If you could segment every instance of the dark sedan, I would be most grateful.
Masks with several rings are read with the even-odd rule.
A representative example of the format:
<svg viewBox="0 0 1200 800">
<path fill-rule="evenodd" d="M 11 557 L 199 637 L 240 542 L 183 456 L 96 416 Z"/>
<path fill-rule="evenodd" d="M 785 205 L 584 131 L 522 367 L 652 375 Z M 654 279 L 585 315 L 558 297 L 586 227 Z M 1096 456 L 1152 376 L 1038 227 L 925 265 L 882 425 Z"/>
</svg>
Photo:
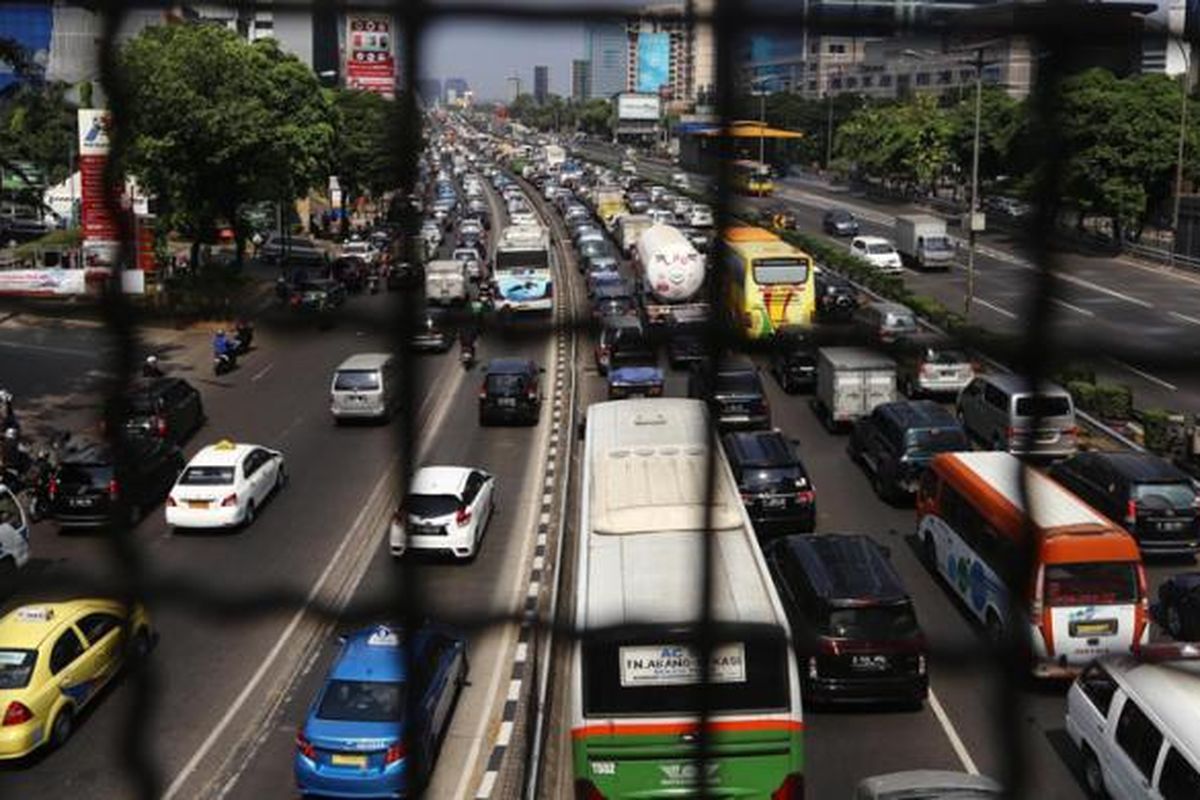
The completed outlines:
<svg viewBox="0 0 1200 800">
<path fill-rule="evenodd" d="M 832 209 L 824 213 L 822 227 L 825 233 L 834 236 L 855 236 L 859 234 L 859 222 L 853 214 L 843 209 Z"/>
<path fill-rule="evenodd" d="M 118 479 L 113 451 L 105 444 L 85 444 L 66 453 L 52 475 L 48 488 L 50 516 L 64 528 L 100 528 L 113 524 L 112 515 L 119 500 L 123 500 L 128 514 L 127 524 L 136 524 L 146 512 L 165 498 L 185 465 L 183 453 L 179 448 L 155 437 L 135 437 L 128 440 L 130 473 L 123 482 Z"/>
</svg>

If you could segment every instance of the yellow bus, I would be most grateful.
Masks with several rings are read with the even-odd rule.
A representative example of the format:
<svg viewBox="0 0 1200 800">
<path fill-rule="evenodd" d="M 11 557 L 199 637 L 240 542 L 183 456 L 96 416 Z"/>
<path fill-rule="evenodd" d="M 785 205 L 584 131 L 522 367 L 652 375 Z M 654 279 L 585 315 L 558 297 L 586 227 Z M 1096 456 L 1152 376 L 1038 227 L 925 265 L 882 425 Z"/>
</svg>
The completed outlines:
<svg viewBox="0 0 1200 800">
<path fill-rule="evenodd" d="M 772 195 L 774 191 L 774 185 L 770 169 L 767 165 L 756 161 L 748 161 L 744 160 L 733 162 L 733 186 L 736 191 L 742 194 L 763 197 Z"/>
<path fill-rule="evenodd" d="M 737 329 L 750 339 L 770 338 L 783 326 L 812 326 L 815 309 L 815 271 L 812 257 L 767 230 L 749 226 L 728 228 L 724 233 L 727 313 Z"/>
</svg>

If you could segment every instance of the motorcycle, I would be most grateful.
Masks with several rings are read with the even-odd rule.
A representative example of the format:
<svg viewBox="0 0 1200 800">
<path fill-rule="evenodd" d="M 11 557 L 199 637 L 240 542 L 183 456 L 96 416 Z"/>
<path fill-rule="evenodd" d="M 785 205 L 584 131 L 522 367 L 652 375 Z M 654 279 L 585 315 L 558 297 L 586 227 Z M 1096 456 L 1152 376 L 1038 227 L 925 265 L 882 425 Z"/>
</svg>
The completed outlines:
<svg viewBox="0 0 1200 800">
<path fill-rule="evenodd" d="M 238 324 L 235 330 L 234 349 L 237 354 L 244 354 L 249 352 L 252 343 L 254 330 L 253 326 L 249 323 Z"/>
<path fill-rule="evenodd" d="M 476 358 L 475 346 L 471 345 L 465 345 L 461 347 L 459 360 L 464 369 L 471 369 L 474 365 Z"/>
<path fill-rule="evenodd" d="M 214 356 L 213 363 L 214 375 L 220 376 L 233 370 L 235 366 L 235 355 L 231 352 L 225 352 Z"/>
<path fill-rule="evenodd" d="M 378 294 L 380 289 L 380 279 L 378 274 L 372 272 L 367 279 L 367 288 L 370 295 Z"/>
</svg>

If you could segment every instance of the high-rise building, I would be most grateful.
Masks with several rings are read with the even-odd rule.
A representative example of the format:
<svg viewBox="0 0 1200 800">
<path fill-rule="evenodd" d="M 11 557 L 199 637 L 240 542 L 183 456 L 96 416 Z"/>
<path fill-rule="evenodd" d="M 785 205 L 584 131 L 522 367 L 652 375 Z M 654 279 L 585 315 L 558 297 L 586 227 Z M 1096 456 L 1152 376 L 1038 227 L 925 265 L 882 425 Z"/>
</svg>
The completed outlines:
<svg viewBox="0 0 1200 800">
<path fill-rule="evenodd" d="M 646 8 L 626 21 L 627 52 L 626 67 L 626 90 L 641 92 L 656 92 L 677 103 L 691 103 L 711 97 L 715 83 L 716 55 L 715 41 L 710 25 L 690 25 L 678 18 L 686 12 L 685 3 L 671 2 Z M 712 12 L 714 0 L 697 0 L 694 5 L 696 13 Z"/>
<path fill-rule="evenodd" d="M 521 82 L 519 77 L 514 75 L 507 78 L 507 88 L 506 99 L 511 104 L 520 96 L 521 90 Z"/>
<path fill-rule="evenodd" d="M 549 68 L 545 65 L 536 65 L 534 68 L 534 96 L 535 100 L 538 104 L 542 104 L 546 103 L 549 97 Z"/>
<path fill-rule="evenodd" d="M 443 99 L 442 94 L 442 82 L 438 78 L 419 78 L 416 82 L 416 88 L 419 96 L 425 105 L 430 107 L 440 103 Z"/>
<path fill-rule="evenodd" d="M 585 27 L 585 59 L 588 64 L 588 99 L 599 98 L 609 99 L 614 95 L 627 89 L 627 58 L 628 38 L 624 22 L 589 23 Z"/>
<path fill-rule="evenodd" d="M 571 99 L 580 102 L 590 99 L 591 95 L 590 86 L 590 62 L 586 60 L 576 59 L 572 61 L 571 84 Z"/>
<path fill-rule="evenodd" d="M 449 93 L 453 92 L 457 98 L 462 98 L 466 96 L 470 88 L 468 83 L 464 78 L 458 77 L 450 77 L 443 80 L 443 90 L 445 94 L 447 103 L 449 103 Z"/>
</svg>

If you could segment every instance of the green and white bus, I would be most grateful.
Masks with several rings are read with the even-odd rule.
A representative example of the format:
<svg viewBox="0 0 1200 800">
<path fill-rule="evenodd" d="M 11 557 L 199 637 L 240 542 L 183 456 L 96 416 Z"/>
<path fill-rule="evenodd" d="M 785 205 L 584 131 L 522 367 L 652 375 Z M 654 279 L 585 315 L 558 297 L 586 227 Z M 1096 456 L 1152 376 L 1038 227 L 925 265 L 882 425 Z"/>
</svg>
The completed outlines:
<svg viewBox="0 0 1200 800">
<path fill-rule="evenodd" d="M 751 800 L 790 800 L 803 797 L 803 720 L 799 680 L 788 624 L 722 451 L 716 450 L 716 481 L 711 506 L 707 494 L 709 443 L 706 410 L 700 400 L 664 398 L 597 403 L 587 408 L 575 614 L 576 641 L 572 655 L 570 704 L 573 765 L 577 800 L 679 798 L 700 795 Z M 702 611 L 701 588 L 704 536 L 712 536 L 714 571 L 712 612 L 714 639 L 705 686 L 696 636 Z M 709 762 L 699 763 L 700 707 L 706 701 Z"/>
</svg>

